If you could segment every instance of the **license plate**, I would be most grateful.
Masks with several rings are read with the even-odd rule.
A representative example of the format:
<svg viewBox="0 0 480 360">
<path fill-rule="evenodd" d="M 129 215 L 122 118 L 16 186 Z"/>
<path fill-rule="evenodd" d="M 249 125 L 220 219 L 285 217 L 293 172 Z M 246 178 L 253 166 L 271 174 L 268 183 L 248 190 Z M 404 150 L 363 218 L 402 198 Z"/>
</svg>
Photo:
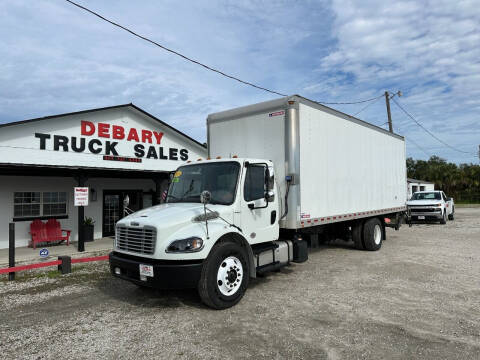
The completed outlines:
<svg viewBox="0 0 480 360">
<path fill-rule="evenodd" d="M 151 277 L 153 277 L 154 276 L 153 271 L 153 266 L 149 265 L 140 264 L 139 267 L 140 276 Z"/>
<path fill-rule="evenodd" d="M 425 216 L 418 216 L 418 219 L 421 220 L 425 220 Z"/>
</svg>

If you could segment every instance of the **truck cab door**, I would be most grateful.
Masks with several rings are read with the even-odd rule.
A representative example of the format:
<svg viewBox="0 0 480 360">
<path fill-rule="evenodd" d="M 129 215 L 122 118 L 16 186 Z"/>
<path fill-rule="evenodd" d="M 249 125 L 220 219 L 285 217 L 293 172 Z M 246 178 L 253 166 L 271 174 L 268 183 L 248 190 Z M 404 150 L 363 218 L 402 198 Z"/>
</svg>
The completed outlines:
<svg viewBox="0 0 480 360">
<path fill-rule="evenodd" d="M 275 184 L 273 167 L 265 163 L 250 163 L 245 168 L 242 188 L 241 211 L 241 227 L 246 238 L 251 244 L 277 240 L 279 235 L 279 228 L 278 221 L 279 217 L 278 198 L 274 192 Z"/>
</svg>

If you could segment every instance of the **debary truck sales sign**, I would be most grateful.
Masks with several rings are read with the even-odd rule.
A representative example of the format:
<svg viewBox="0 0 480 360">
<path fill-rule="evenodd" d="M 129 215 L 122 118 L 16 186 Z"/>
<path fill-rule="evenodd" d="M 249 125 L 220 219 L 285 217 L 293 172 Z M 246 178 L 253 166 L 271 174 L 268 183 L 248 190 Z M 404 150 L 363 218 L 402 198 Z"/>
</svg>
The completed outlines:
<svg viewBox="0 0 480 360">
<path fill-rule="evenodd" d="M 2 157 L 0 162 L 43 165 L 74 166 L 172 171 L 185 161 L 206 156 L 206 149 L 198 143 L 172 128 L 149 116 L 136 107 L 125 106 L 120 108 L 106 109 L 78 114 L 74 114 L 21 123 L 2 128 L 0 135 L 0 143 L 6 147 L 0 149 Z M 5 151 L 5 148 L 16 149 L 13 151 Z"/>
<path fill-rule="evenodd" d="M 95 124 L 89 121 L 81 121 L 81 126 L 80 137 L 74 136 L 69 137 L 61 135 L 55 135 L 40 133 L 35 133 L 35 137 L 39 139 L 39 148 L 44 151 L 47 147 L 47 141 L 53 141 L 53 151 L 60 151 L 89 152 L 93 154 L 105 154 L 104 160 L 117 160 L 119 156 L 117 148 L 120 140 L 125 140 L 132 143 L 132 152 L 126 156 L 136 156 L 131 160 L 134 162 L 141 158 L 167 160 L 178 160 L 187 161 L 189 157 L 187 148 L 180 149 L 174 147 L 166 148 L 162 146 L 162 140 L 164 133 L 146 129 L 126 128 L 120 125 L 112 125 L 108 123 L 99 123 Z M 130 158 L 121 155 L 120 161 L 129 161 Z"/>
</svg>

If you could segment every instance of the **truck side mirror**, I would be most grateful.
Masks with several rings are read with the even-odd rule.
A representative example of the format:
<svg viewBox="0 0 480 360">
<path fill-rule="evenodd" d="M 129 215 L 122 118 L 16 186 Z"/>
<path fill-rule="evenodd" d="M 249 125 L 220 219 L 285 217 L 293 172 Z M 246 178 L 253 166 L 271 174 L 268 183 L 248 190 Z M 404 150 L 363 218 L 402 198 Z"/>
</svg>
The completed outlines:
<svg viewBox="0 0 480 360">
<path fill-rule="evenodd" d="M 268 202 L 273 202 L 275 198 L 274 187 L 274 171 L 273 167 L 268 167 L 267 165 L 265 172 L 265 190 L 266 188 L 265 196 L 265 200 Z"/>
<path fill-rule="evenodd" d="M 266 189 L 270 191 L 273 190 L 274 190 L 274 168 L 272 167 L 267 167 L 266 172 Z"/>
<path fill-rule="evenodd" d="M 173 171 L 169 172 L 169 179 L 168 184 L 171 184 L 174 177 L 174 175 L 176 171 Z"/>
<path fill-rule="evenodd" d="M 270 191 L 267 191 L 266 196 L 265 198 L 267 202 L 273 202 L 275 198 L 275 194 L 272 190 L 268 190 Z"/>
</svg>

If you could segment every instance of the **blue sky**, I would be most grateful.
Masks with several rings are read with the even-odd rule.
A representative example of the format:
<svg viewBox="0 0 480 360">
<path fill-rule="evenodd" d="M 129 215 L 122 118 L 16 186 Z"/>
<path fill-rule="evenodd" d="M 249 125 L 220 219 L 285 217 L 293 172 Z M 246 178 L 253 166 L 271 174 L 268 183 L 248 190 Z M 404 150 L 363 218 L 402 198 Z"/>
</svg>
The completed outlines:
<svg viewBox="0 0 480 360">
<path fill-rule="evenodd" d="M 476 1 L 324 1 L 103 1 L 77 0 L 82 4 L 169 47 L 240 78 L 289 94 L 299 94 L 317 101 L 338 102 L 369 98 L 382 94 L 385 90 L 402 91 L 401 104 L 423 124 L 446 142 L 471 154 L 463 154 L 447 148 L 421 130 L 392 103 L 392 112 L 395 132 L 407 137 L 407 155 L 421 160 L 429 157 L 413 143 L 419 144 L 428 154 L 435 154 L 454 162 L 479 162 L 474 154 L 480 142 L 480 2 Z M 138 39 L 61 0 L 13 0 L 0 2 L 1 55 L 0 60 L 0 123 L 92 108 L 132 102 L 200 141 L 206 141 L 205 119 L 209 113 L 276 98 L 272 95 L 218 76 Z M 382 98 L 357 116 L 378 126 L 386 122 L 385 102 Z M 367 104 L 333 106 L 353 115 Z"/>
</svg>

